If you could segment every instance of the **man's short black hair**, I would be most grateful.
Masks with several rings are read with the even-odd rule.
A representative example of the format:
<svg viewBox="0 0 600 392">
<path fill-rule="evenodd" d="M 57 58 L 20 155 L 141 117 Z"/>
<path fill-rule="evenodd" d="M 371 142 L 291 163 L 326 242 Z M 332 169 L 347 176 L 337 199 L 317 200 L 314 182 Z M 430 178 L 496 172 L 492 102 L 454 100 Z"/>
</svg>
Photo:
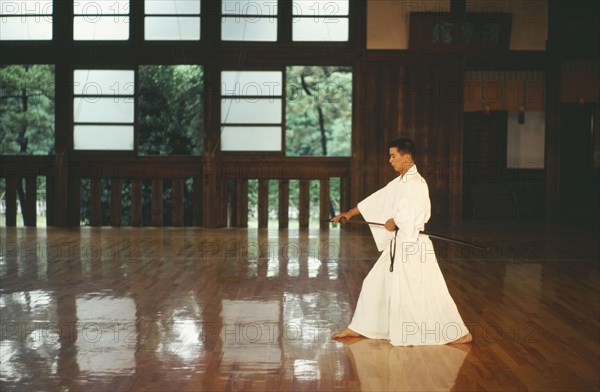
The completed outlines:
<svg viewBox="0 0 600 392">
<path fill-rule="evenodd" d="M 388 148 L 395 147 L 400 153 L 405 154 L 410 154 L 414 162 L 416 155 L 416 148 L 414 143 L 411 139 L 405 138 L 399 138 L 392 141 L 388 144 Z"/>
</svg>

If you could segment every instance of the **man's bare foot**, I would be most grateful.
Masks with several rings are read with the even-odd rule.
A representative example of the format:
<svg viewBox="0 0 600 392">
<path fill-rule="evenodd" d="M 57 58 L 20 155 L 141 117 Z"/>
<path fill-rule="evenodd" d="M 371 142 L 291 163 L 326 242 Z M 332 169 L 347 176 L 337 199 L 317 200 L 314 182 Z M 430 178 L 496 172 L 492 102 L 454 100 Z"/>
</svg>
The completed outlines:
<svg viewBox="0 0 600 392">
<path fill-rule="evenodd" d="M 337 333 L 332 336 L 333 339 L 347 338 L 352 337 L 359 337 L 363 336 L 348 328 L 346 328 L 340 332 Z"/>
<path fill-rule="evenodd" d="M 449 343 L 447 344 L 461 344 L 468 343 L 472 342 L 473 339 L 471 334 L 469 333 L 467 333 L 467 334 L 460 338 L 456 340 Z"/>
</svg>

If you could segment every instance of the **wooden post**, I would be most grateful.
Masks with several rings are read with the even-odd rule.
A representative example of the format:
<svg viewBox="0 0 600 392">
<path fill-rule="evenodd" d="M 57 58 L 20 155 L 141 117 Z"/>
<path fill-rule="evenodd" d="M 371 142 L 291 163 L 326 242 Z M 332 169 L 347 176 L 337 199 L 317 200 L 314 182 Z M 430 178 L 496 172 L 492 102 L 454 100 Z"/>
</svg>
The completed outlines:
<svg viewBox="0 0 600 392">
<path fill-rule="evenodd" d="M 8 177 L 6 180 L 6 227 L 15 227 L 16 225 L 17 206 L 16 201 L 16 178 L 12 177 Z"/>
<path fill-rule="evenodd" d="M 142 179 L 132 179 L 130 186 L 130 207 L 130 226 L 142 226 Z"/>
<path fill-rule="evenodd" d="M 177 227 L 182 227 L 183 225 L 183 180 L 179 178 L 172 180 L 172 191 L 171 195 L 172 203 L 172 208 L 171 212 L 172 220 L 171 225 Z"/>
<path fill-rule="evenodd" d="M 151 202 L 152 206 L 151 221 L 152 226 L 156 226 L 159 227 L 163 225 L 163 179 L 152 179 L 152 191 Z"/>
<path fill-rule="evenodd" d="M 309 211 L 310 207 L 309 188 L 309 180 L 303 179 L 299 181 L 299 224 L 300 228 L 307 228 L 309 225 Z"/>
<path fill-rule="evenodd" d="M 101 226 L 102 222 L 101 221 L 102 214 L 101 213 L 101 192 L 100 179 L 95 178 L 90 180 L 90 199 L 90 226 Z"/>
<path fill-rule="evenodd" d="M 122 204 L 121 200 L 122 198 L 121 184 L 121 180 L 114 177 L 111 181 L 111 201 L 110 218 L 110 222 L 111 226 L 121 226 L 122 208 Z"/>
<path fill-rule="evenodd" d="M 264 228 L 268 227 L 268 212 L 269 190 L 269 179 L 259 179 L 258 182 L 258 228 Z"/>
<path fill-rule="evenodd" d="M 237 227 L 248 227 L 248 180 L 244 179 L 236 180 L 236 223 Z"/>
<path fill-rule="evenodd" d="M 329 228 L 329 222 L 325 222 L 331 218 L 329 213 L 330 209 L 330 186 L 329 179 L 321 179 L 320 182 L 319 200 L 320 220 L 320 228 L 325 229 Z"/>
<path fill-rule="evenodd" d="M 279 198 L 278 213 L 279 227 L 280 229 L 289 227 L 289 180 L 279 180 Z"/>
</svg>

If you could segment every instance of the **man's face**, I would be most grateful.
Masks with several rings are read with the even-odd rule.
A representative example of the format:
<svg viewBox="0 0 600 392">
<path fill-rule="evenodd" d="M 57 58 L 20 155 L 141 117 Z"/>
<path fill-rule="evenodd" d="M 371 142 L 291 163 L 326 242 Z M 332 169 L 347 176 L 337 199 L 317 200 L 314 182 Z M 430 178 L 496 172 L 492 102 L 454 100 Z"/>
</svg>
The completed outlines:
<svg viewBox="0 0 600 392">
<path fill-rule="evenodd" d="M 389 147 L 389 156 L 390 154 L 389 162 L 393 168 L 396 172 L 401 173 L 404 167 L 411 162 L 411 156 L 408 154 L 403 154 L 398 151 L 396 147 Z"/>
</svg>

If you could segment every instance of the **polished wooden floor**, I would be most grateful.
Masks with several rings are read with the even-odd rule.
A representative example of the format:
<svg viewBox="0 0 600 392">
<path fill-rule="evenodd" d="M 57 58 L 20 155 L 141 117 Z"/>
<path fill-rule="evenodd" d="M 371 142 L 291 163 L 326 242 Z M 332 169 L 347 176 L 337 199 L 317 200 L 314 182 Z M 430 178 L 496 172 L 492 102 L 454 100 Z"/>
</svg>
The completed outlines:
<svg viewBox="0 0 600 392">
<path fill-rule="evenodd" d="M 392 347 L 385 341 L 358 339 L 342 342 L 330 340 L 331 333 L 349 322 L 364 278 L 377 256 L 371 237 L 364 228 L 348 230 L 304 230 L 109 228 L 58 229 L 0 228 L 0 390 L 5 391 L 156 391 L 269 390 L 334 391 L 382 390 L 599 391 L 600 311 L 598 232 L 584 229 L 521 224 L 503 228 L 475 226 L 451 234 L 491 246 L 487 252 L 435 242 L 436 252 L 450 291 L 475 339 L 469 346 Z"/>
</svg>

